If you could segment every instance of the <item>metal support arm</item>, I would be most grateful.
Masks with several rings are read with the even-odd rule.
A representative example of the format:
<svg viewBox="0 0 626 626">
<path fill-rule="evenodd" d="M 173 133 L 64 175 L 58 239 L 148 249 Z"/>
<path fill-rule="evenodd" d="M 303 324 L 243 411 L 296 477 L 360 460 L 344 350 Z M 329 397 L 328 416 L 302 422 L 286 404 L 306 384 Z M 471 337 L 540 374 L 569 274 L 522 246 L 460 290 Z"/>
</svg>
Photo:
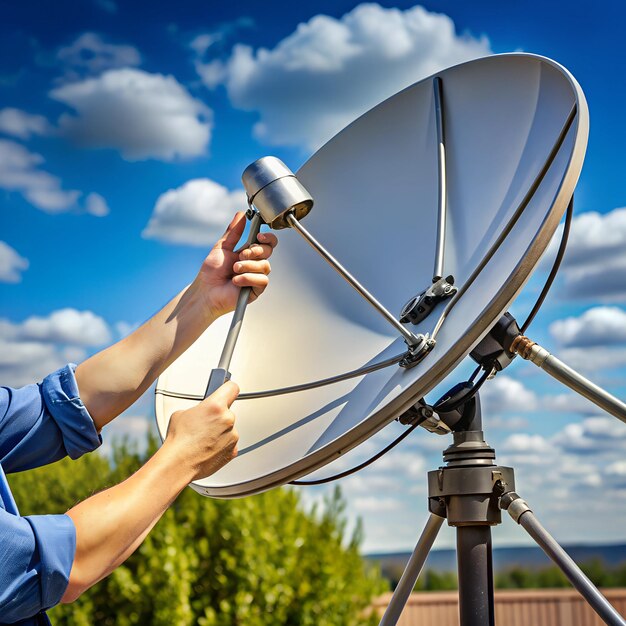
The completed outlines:
<svg viewBox="0 0 626 626">
<path fill-rule="evenodd" d="M 228 333 L 217 368 L 212 370 L 210 376 L 204 396 L 206 398 L 214 392 L 230 378 L 229 368 L 241 328 L 243 320 L 252 290 L 252 287 L 244 287 L 240 289 L 236 306 Z M 246 248 L 256 242 L 263 221 L 260 215 L 255 212 L 251 220 L 249 235 L 244 248 Z"/>
<path fill-rule="evenodd" d="M 423 335 L 416 335 L 403 326 L 390 311 L 389 311 L 345 268 L 341 265 L 337 259 L 317 241 L 313 235 L 299 222 L 293 214 L 287 214 L 286 219 L 290 226 L 300 234 L 306 242 L 324 258 L 346 281 L 394 327 L 396 331 L 400 333 L 409 346 L 417 346 L 425 343 Z"/>
<path fill-rule="evenodd" d="M 511 352 L 519 355 L 523 358 L 530 361 L 545 371 L 557 380 L 588 399 L 602 409 L 626 423 L 626 404 L 614 396 L 587 379 L 557 358 L 541 346 L 521 334 L 513 342 L 511 346 Z"/>
</svg>

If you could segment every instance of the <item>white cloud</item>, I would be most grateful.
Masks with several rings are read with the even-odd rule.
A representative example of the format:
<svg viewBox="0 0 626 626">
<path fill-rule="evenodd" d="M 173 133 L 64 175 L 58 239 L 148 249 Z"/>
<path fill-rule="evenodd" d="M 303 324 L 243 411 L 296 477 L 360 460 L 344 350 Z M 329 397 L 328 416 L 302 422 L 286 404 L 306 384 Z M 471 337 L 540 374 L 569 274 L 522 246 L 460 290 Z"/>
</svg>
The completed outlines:
<svg viewBox="0 0 626 626">
<path fill-rule="evenodd" d="M 344 479 L 341 483 L 342 491 L 353 496 L 364 495 L 370 495 L 373 493 L 384 493 L 388 494 L 395 493 L 402 494 L 403 489 L 397 478 L 397 473 L 400 468 L 396 468 L 396 475 L 389 472 L 382 472 L 378 466 L 375 470 L 358 472 Z"/>
<path fill-rule="evenodd" d="M 606 468 L 606 473 L 609 475 L 614 475 L 622 477 L 626 477 L 626 461 L 618 461 L 613 463 Z"/>
<path fill-rule="evenodd" d="M 116 419 L 104 428 L 103 433 L 103 444 L 98 453 L 106 455 L 113 453 L 113 441 L 118 440 L 124 440 L 131 445 L 136 445 L 139 451 L 145 451 L 147 443 L 148 434 L 156 430 L 154 421 L 146 416 L 123 414 Z"/>
<path fill-rule="evenodd" d="M 85 209 L 87 213 L 98 217 L 102 217 L 108 215 L 110 211 L 105 199 L 100 194 L 94 193 L 89 193 L 85 199 Z"/>
<path fill-rule="evenodd" d="M 402 499 L 386 497 L 368 496 L 370 497 L 357 497 L 352 500 L 352 504 L 358 513 L 388 513 L 397 512 L 403 509 Z"/>
<path fill-rule="evenodd" d="M 59 125 L 61 133 L 83 146 L 95 148 L 111 148 L 119 150 L 127 160 L 139 160 L 151 158 L 166 160 L 206 155 L 211 135 L 212 123 L 212 110 L 199 100 L 195 99 L 174 77 L 148 73 L 139 69 L 125 68 L 106 71 L 101 76 L 62 86 L 52 90 L 51 97 L 75 109 L 77 115 L 65 114 L 60 117 Z"/>
<path fill-rule="evenodd" d="M 318 15 L 299 25 L 295 31 L 271 49 L 260 48 L 255 50 L 246 45 L 236 44 L 228 60 L 197 64 L 198 73 L 209 88 L 224 83 L 232 103 L 240 109 L 259 111 L 260 119 L 255 128 L 256 137 L 271 145 L 297 145 L 316 148 L 359 115 L 399 90 L 445 67 L 492 53 L 486 37 L 457 36 L 453 21 L 445 15 L 430 12 L 419 6 L 404 10 L 383 7 L 374 3 L 360 5 L 339 19 L 324 15 Z"/>
<path fill-rule="evenodd" d="M 551 444 L 543 436 L 536 434 L 518 433 L 510 436 L 505 440 L 502 446 L 502 451 L 510 453 L 548 453 L 553 449 Z"/>
<path fill-rule="evenodd" d="M 537 407 L 538 400 L 536 394 L 531 390 L 527 388 L 519 381 L 510 377 L 499 374 L 492 380 L 488 381 L 481 390 L 480 395 L 484 407 L 483 412 L 487 415 L 495 415 L 502 412 L 509 411 L 521 412 L 532 411 Z"/>
<path fill-rule="evenodd" d="M 401 473 L 412 478 L 418 479 L 424 476 L 426 471 L 424 459 L 412 452 L 405 452 L 395 451 L 384 456 L 376 462 L 376 473 L 386 472 L 393 476 Z M 443 447 L 441 443 L 439 447 Z"/>
<path fill-rule="evenodd" d="M 617 369 L 626 365 L 626 350 L 622 347 L 600 346 L 592 346 L 583 348 L 568 348 L 558 352 L 557 356 L 574 369 L 589 374 L 597 374 L 599 370 L 604 371 Z"/>
<path fill-rule="evenodd" d="M 245 209 L 247 205 L 244 191 L 231 191 L 209 179 L 194 179 L 175 189 L 170 189 L 158 198 L 149 222 L 142 234 L 145 238 L 154 238 L 169 242 L 204 246 L 214 243 L 222 234 L 235 211 Z"/>
<path fill-rule="evenodd" d="M 568 244 L 561 271 L 564 278 L 563 294 L 568 297 L 585 299 L 592 298 L 607 300 L 622 300 L 626 298 L 626 208 L 618 208 L 604 214 L 592 211 L 582 213 L 573 219 Z M 552 242 L 546 257 L 552 258 L 560 240 L 563 226 L 561 225 Z"/>
<path fill-rule="evenodd" d="M 624 450 L 626 446 L 626 425 L 615 418 L 601 416 L 603 417 L 589 417 L 580 422 L 569 424 L 552 438 L 553 443 L 565 452 L 588 455 L 589 454 L 602 455 L 612 450 Z"/>
<path fill-rule="evenodd" d="M 189 45 L 196 55 L 203 56 L 209 48 L 222 39 L 222 34 L 219 32 L 210 32 L 201 34 L 193 38 Z"/>
<path fill-rule="evenodd" d="M 64 212 L 75 207 L 77 201 L 82 192 L 76 190 L 68 191 L 60 189 L 44 188 L 39 189 L 32 189 L 25 194 L 27 199 L 35 206 L 47 212 L 52 213 Z"/>
<path fill-rule="evenodd" d="M 19 255 L 19 253 L 5 242 L 0 240 L 0 282 L 11 283 L 17 283 L 21 281 L 21 273 L 29 268 L 29 261 Z"/>
<path fill-rule="evenodd" d="M 60 179 L 43 170 L 39 167 L 44 161 L 43 156 L 31 152 L 23 146 L 13 141 L 0 139 L 0 188 L 21 193 L 28 201 L 41 210 L 51 213 L 63 212 L 74 208 L 81 192 L 74 190 L 63 190 Z"/>
<path fill-rule="evenodd" d="M 0 338 L 7 340 L 65 344 L 70 344 L 78 346 L 98 346 L 109 342 L 111 338 L 108 326 L 102 318 L 90 311 L 79 311 L 70 307 L 52 312 L 48 317 L 32 316 L 20 323 L 16 324 L 4 319 L 0 319 Z"/>
<path fill-rule="evenodd" d="M 626 342 L 626 311 L 614 306 L 599 306 L 587 310 L 581 315 L 577 317 L 571 317 L 553 322 L 549 327 L 551 335 L 563 345 L 569 347 L 578 347 L 598 345 L 608 345 Z"/>
<path fill-rule="evenodd" d="M 40 115 L 33 115 L 19 109 L 9 107 L 0 110 L 0 132 L 6 134 L 22 139 L 27 139 L 34 135 L 44 135 L 51 132 L 51 127 L 47 119 Z"/>
<path fill-rule="evenodd" d="M 6 341 L 0 337 L 0 380 L 2 385 L 13 387 L 19 387 L 31 383 L 39 381 L 49 373 L 57 369 L 67 362 L 63 357 L 60 351 L 53 345 L 40 342 L 32 342 Z"/>
<path fill-rule="evenodd" d="M 129 45 L 121 45 L 106 43 L 97 33 L 87 32 L 78 37 L 72 44 L 59 50 L 57 57 L 65 66 L 67 71 L 65 79 L 75 79 L 90 75 L 99 74 L 107 70 L 116 68 L 137 66 L 141 64 L 141 55 L 137 49 Z"/>
<path fill-rule="evenodd" d="M 555 500 L 571 498 L 572 493 L 591 502 L 598 494 L 598 487 L 602 485 L 604 499 L 615 498 L 617 493 L 626 486 L 623 473 L 625 466 L 623 460 L 626 450 L 626 425 L 615 419 L 605 416 L 588 418 L 568 424 L 551 436 L 543 436 L 536 434 L 516 434 L 507 439 L 499 448 L 502 463 L 515 465 L 520 493 L 526 494 L 530 502 L 538 506 L 535 510 L 571 512 L 571 507 L 563 508 L 555 504 Z M 589 524 L 594 523 L 592 506 L 589 512 L 581 510 L 579 520 Z"/>
<path fill-rule="evenodd" d="M 78 311 L 70 308 L 54 311 L 48 317 L 31 316 L 19 324 L 0 318 L 0 384 L 16 387 L 39 381 L 48 374 L 69 362 L 80 362 L 87 357 L 87 348 L 92 348 L 110 342 L 111 334 L 105 320 L 90 311 Z"/>
<path fill-rule="evenodd" d="M 623 253 L 626 246 L 626 208 L 618 208 L 603 214 L 593 211 L 584 212 L 574 218 L 571 228 L 565 260 L 565 265 L 569 267 L 580 265 L 586 265 L 591 261 L 603 261 L 609 259 L 611 255 Z"/>
<path fill-rule="evenodd" d="M 81 346 L 68 345 L 60 347 L 59 352 L 62 357 L 63 362 L 79 363 L 86 359 L 88 355 L 87 350 Z"/>
<path fill-rule="evenodd" d="M 114 328 L 120 340 L 121 339 L 127 336 L 132 332 L 138 328 L 140 324 L 136 323 L 131 324 L 131 323 L 124 321 L 120 321 L 115 324 Z"/>
<path fill-rule="evenodd" d="M 527 418 L 520 416 L 502 416 L 496 415 L 492 416 L 490 415 L 484 418 L 485 428 L 489 430 L 511 431 L 528 430 L 530 423 Z"/>
<path fill-rule="evenodd" d="M 599 408 L 585 397 L 572 391 L 567 392 L 555 395 L 542 396 L 540 402 L 542 410 L 572 414 L 585 415 L 596 414 Z"/>
</svg>

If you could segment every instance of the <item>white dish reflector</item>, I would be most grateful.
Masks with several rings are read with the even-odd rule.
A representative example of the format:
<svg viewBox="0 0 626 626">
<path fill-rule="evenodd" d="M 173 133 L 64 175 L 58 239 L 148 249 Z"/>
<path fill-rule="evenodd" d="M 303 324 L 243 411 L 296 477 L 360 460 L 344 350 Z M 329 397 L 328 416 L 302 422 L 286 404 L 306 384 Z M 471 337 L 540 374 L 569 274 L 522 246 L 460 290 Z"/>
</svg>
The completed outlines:
<svg viewBox="0 0 626 626">
<path fill-rule="evenodd" d="M 447 178 L 446 272 L 455 276 L 455 285 L 461 289 L 498 237 L 510 229 L 501 246 L 453 307 L 440 328 L 434 349 L 412 370 L 393 366 L 353 379 L 312 390 L 266 398 L 238 400 L 234 405 L 240 437 L 238 457 L 217 473 L 192 485 L 203 495 L 229 498 L 257 493 L 298 478 L 326 464 L 374 434 L 427 393 L 457 365 L 508 308 L 546 248 L 573 193 L 582 165 L 588 133 L 588 111 L 582 90 L 568 71 L 549 59 L 524 53 L 489 57 L 453 67 L 437 74 L 442 80 Z M 352 123 L 312 156 L 296 175 L 316 201 L 303 223 L 390 311 L 399 314 L 404 304 L 431 284 L 437 239 L 438 170 L 433 78 L 426 79 L 391 97 Z M 266 294 L 248 310 L 230 370 L 243 393 L 289 386 L 334 376 L 404 352 L 406 343 L 292 230 L 283 230 L 272 263 L 272 280 Z M 203 396 L 211 369 L 216 366 L 230 322 L 228 317 L 220 319 L 158 379 L 156 399 L 157 427 L 164 438 L 170 414 L 198 402 L 176 396 Z M 413 332 L 432 333 L 446 302 L 416 326 L 408 325 Z M 511 217 L 524 207 L 511 229 Z"/>
</svg>

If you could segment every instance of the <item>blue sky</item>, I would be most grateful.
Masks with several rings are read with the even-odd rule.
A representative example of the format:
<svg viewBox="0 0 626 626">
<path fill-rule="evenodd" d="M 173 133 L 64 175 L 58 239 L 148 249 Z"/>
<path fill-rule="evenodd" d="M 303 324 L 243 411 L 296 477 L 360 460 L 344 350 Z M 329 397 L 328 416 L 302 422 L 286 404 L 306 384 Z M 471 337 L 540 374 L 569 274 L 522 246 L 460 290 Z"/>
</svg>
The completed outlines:
<svg viewBox="0 0 626 626">
<path fill-rule="evenodd" d="M 227 216 L 243 206 L 239 178 L 244 167 L 259 156 L 274 153 L 296 169 L 316 147 L 370 106 L 435 70 L 483 54 L 523 50 L 550 56 L 567 67 L 583 86 L 590 107 L 591 129 L 586 160 L 576 195 L 576 214 L 571 245 L 560 277 L 530 334 L 619 396 L 626 397 L 626 203 L 624 186 L 626 130 L 623 115 L 626 51 L 623 33 L 624 3 L 448 2 L 359 4 L 355 2 L 233 3 L 85 0 L 81 2 L 0 2 L 0 372 L 3 384 L 25 384 L 70 360 L 81 360 L 142 322 L 193 276 L 208 247 L 227 222 Z M 622 525 L 604 521 L 626 514 L 626 426 L 603 416 L 528 365 L 518 362 L 485 389 L 490 443 L 496 445 L 502 463 L 515 463 L 521 491 L 563 541 L 626 541 Z M 437 467 L 442 440 L 416 436 L 373 467 L 343 483 L 353 514 L 363 516 L 368 550 L 409 549 L 425 516 L 425 470 Z M 150 396 L 135 405 L 112 431 L 141 436 L 152 416 Z M 393 426 L 340 462 L 346 465 L 366 456 L 396 433 Z M 513 309 L 522 319 L 541 282 L 539 273 Z M 526 539 L 508 523 L 498 530 L 502 543 L 523 543 Z M 324 489 L 306 490 L 306 501 L 320 498 Z M 584 508 L 571 518 L 571 497 Z M 390 51 L 390 42 L 403 41 L 403 50 Z M 445 532 L 440 545 L 452 540 Z"/>
</svg>

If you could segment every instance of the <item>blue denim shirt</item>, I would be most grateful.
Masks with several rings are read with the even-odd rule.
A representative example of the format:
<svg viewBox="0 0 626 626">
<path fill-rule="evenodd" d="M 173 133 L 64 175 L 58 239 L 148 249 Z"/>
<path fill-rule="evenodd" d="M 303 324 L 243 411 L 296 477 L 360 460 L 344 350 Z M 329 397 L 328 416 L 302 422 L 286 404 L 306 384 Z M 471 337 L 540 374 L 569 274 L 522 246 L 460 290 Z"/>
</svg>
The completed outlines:
<svg viewBox="0 0 626 626">
<path fill-rule="evenodd" d="M 67 455 L 75 459 L 99 446 L 101 441 L 91 418 L 79 397 L 74 373 L 75 365 L 68 365 L 45 378 L 41 384 L 34 384 L 18 389 L 0 387 L 0 625 L 15 624 L 26 626 L 49 624 L 45 611 L 58 603 L 66 590 L 75 552 L 76 542 L 75 527 L 70 517 L 63 515 L 20 516 L 4 474 L 27 470 L 59 460 Z"/>
</svg>

